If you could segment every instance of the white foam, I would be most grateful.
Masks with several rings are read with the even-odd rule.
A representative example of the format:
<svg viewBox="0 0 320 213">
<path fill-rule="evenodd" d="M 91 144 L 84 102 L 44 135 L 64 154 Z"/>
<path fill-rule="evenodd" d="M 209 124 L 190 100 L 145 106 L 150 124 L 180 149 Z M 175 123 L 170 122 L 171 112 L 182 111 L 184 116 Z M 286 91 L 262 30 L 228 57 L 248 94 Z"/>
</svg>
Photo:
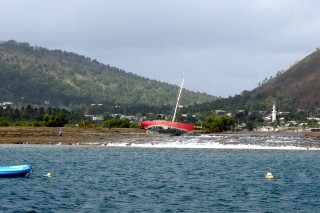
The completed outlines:
<svg viewBox="0 0 320 213">
<path fill-rule="evenodd" d="M 171 137 L 150 137 L 146 142 L 145 138 L 136 139 L 135 141 L 126 140 L 115 143 L 108 143 L 107 146 L 120 147 L 130 147 L 153 148 L 173 148 L 200 149 L 228 149 L 271 150 L 315 150 L 320 151 L 320 147 L 316 145 L 317 146 L 312 146 L 309 140 L 305 138 L 298 135 L 289 136 L 283 135 L 244 135 L 239 134 L 235 135 L 207 135 L 193 136 Z"/>
<path fill-rule="evenodd" d="M 177 148 L 182 149 L 180 148 L 191 149 L 236 149 L 241 150 L 241 149 L 245 150 L 249 149 L 250 150 L 316 150 L 320 151 L 320 148 L 308 147 L 285 146 L 265 146 L 253 145 L 239 144 L 235 145 L 215 144 L 184 144 L 170 143 L 166 143 L 160 144 L 162 143 L 156 144 L 147 143 L 143 144 L 138 144 L 124 145 L 128 147 L 152 148 Z M 122 144 L 114 144 L 110 146 L 125 146 Z"/>
</svg>

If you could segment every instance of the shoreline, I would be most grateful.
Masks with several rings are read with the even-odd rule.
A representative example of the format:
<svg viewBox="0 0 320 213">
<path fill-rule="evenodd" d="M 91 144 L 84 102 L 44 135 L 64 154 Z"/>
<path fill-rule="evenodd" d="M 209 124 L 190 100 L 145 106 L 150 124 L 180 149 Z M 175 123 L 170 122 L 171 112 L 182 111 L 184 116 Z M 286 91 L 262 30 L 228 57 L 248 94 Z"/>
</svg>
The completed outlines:
<svg viewBox="0 0 320 213">
<path fill-rule="evenodd" d="M 80 145 L 91 143 L 98 143 L 102 144 L 106 141 L 110 141 L 115 142 L 120 138 L 127 137 L 149 137 L 145 130 L 140 128 L 110 128 L 112 129 L 104 128 L 90 128 L 68 127 L 21 127 L 12 126 L 8 127 L 0 127 L 0 144 L 35 144 L 50 145 L 54 144 L 73 145 L 75 144 Z M 315 140 L 320 140 L 320 133 L 307 133 L 303 136 Z M 190 133 L 191 135 L 206 134 L 210 134 L 195 130 Z M 59 136 L 59 131 L 61 128 L 63 133 L 62 137 Z M 228 133 L 231 134 L 243 134 L 240 132 L 235 133 Z M 218 133 L 221 134 L 229 134 L 227 133 Z M 260 133 L 255 132 L 256 135 Z"/>
<path fill-rule="evenodd" d="M 0 127 L 0 144 L 46 144 L 50 145 L 53 144 L 61 144 L 66 145 L 92 143 L 102 143 L 107 140 L 115 140 L 120 137 L 137 136 L 147 136 L 145 129 L 133 128 L 89 128 L 67 127 Z M 62 137 L 59 136 L 59 130 L 62 129 Z"/>
</svg>

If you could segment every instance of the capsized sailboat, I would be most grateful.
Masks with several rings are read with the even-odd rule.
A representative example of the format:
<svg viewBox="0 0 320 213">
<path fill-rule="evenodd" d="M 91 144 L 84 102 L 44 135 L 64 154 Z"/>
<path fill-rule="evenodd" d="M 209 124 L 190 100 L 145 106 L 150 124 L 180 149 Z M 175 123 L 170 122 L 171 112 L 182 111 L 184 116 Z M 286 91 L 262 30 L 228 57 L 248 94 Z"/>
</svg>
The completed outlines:
<svg viewBox="0 0 320 213">
<path fill-rule="evenodd" d="M 179 135 L 192 130 L 195 128 L 195 125 L 175 121 L 177 110 L 183 86 L 184 80 L 184 78 L 183 78 L 179 92 L 173 116 L 172 121 L 160 120 L 146 120 L 141 122 L 141 127 L 144 129 L 153 131 L 161 133 L 168 133 L 172 134 Z"/>
</svg>

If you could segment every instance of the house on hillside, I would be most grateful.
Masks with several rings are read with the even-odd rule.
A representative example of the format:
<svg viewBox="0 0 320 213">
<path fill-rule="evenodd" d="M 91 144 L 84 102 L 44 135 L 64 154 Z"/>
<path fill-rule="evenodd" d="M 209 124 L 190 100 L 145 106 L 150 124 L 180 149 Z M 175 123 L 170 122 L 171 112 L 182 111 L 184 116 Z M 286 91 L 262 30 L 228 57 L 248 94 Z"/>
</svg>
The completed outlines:
<svg viewBox="0 0 320 213">
<path fill-rule="evenodd" d="M 4 108 L 2 109 L 4 109 L 9 106 L 13 105 L 13 102 L 2 102 L 1 104 L 0 102 L 0 106 Z"/>
<path fill-rule="evenodd" d="M 85 116 L 87 120 L 98 121 L 104 121 L 104 116 L 102 115 L 90 115 L 86 114 Z"/>
<path fill-rule="evenodd" d="M 215 110 L 215 114 L 220 115 L 226 114 L 225 113 L 225 111 L 223 110 Z"/>
</svg>

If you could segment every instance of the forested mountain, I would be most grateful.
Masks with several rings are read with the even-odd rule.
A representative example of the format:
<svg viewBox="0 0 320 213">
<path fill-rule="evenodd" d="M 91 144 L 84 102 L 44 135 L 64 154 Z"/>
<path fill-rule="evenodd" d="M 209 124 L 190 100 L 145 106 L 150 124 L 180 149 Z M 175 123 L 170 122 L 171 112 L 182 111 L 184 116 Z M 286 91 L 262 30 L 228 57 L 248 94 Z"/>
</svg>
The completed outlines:
<svg viewBox="0 0 320 213">
<path fill-rule="evenodd" d="M 287 107 L 293 107 L 303 109 L 308 109 L 316 107 L 319 107 L 320 103 L 320 49 L 311 54 L 306 57 L 302 60 L 294 65 L 286 71 L 279 71 L 276 76 L 267 80 L 263 83 L 257 88 L 248 94 L 249 98 L 248 102 L 258 102 L 263 101 L 270 104 L 274 104 L 281 105 Z"/>
<path fill-rule="evenodd" d="M 150 111 L 157 113 L 170 110 L 175 103 L 179 88 L 178 86 L 172 85 L 138 76 L 99 62 L 78 54 L 57 50 L 50 50 L 40 47 L 33 47 L 26 43 L 19 43 L 13 40 L 6 42 L 0 42 L 0 102 L 9 101 L 19 105 L 36 104 L 42 106 L 47 103 L 55 107 L 66 107 L 94 103 L 112 106 L 119 105 L 125 105 L 135 112 Z M 184 89 L 181 101 L 183 105 L 189 105 L 189 108 L 184 108 L 182 112 L 197 114 L 195 113 L 209 114 L 218 109 L 220 110 L 237 112 L 239 110 L 270 110 L 274 103 L 279 110 L 304 109 L 319 109 L 320 100 L 319 96 L 320 84 L 320 51 L 319 49 L 285 71 L 280 71 L 273 77 L 267 78 L 260 83 L 258 87 L 251 91 L 244 91 L 236 96 L 223 99 L 218 99 L 207 94 L 189 91 Z"/>
<path fill-rule="evenodd" d="M 93 103 L 106 104 L 121 104 L 134 105 L 136 104 L 149 106 L 174 105 L 180 87 L 138 76 L 132 73 L 128 73 L 112 66 L 103 64 L 90 58 L 73 53 L 60 50 L 51 50 L 41 47 L 33 47 L 26 43 L 21 43 L 12 40 L 0 43 L 0 102 L 9 101 L 18 104 L 32 104 L 43 105 L 48 102 L 52 106 L 59 107 L 63 106 L 66 107 L 78 104 L 89 104 Z M 216 98 L 204 93 L 194 92 L 184 89 L 184 94 L 181 101 L 185 105 L 189 105 L 195 103 L 202 103 Z"/>
<path fill-rule="evenodd" d="M 240 111 L 244 111 L 248 112 L 254 110 L 262 110 L 271 111 L 273 105 L 275 104 L 278 110 L 285 111 L 289 111 L 293 112 L 299 110 L 306 110 L 315 112 L 315 114 L 319 114 L 320 110 L 320 50 L 318 49 L 285 71 L 278 71 L 276 76 L 264 79 L 258 86 L 258 87 L 251 91 L 244 91 L 240 94 L 235 96 L 223 99 L 219 99 L 214 101 L 193 106 L 188 109 L 194 113 L 199 112 L 212 112 L 218 109 L 236 113 Z"/>
</svg>

